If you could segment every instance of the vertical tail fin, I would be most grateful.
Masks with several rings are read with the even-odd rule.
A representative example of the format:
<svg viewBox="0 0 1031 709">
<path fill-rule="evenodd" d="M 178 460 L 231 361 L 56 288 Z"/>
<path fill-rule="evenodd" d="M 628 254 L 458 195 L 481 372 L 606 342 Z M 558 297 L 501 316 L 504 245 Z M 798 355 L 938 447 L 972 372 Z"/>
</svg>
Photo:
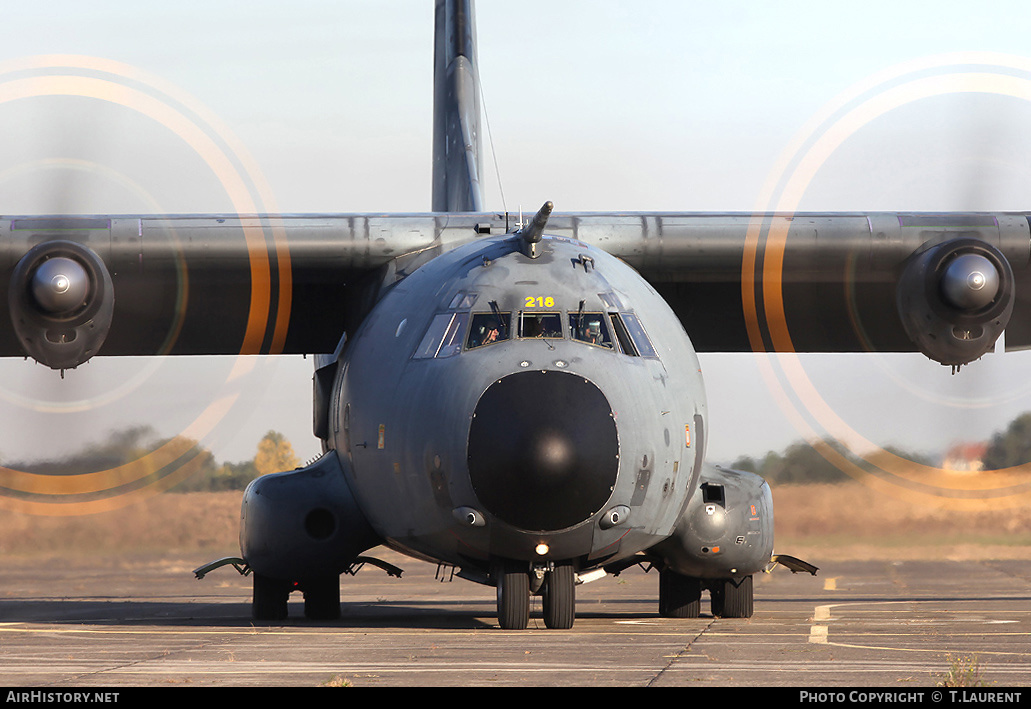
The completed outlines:
<svg viewBox="0 0 1031 709">
<path fill-rule="evenodd" d="M 435 18 L 433 163 L 433 181 L 432 210 L 436 212 L 482 212 L 480 130 L 480 100 L 473 0 L 436 0 Z"/>
</svg>

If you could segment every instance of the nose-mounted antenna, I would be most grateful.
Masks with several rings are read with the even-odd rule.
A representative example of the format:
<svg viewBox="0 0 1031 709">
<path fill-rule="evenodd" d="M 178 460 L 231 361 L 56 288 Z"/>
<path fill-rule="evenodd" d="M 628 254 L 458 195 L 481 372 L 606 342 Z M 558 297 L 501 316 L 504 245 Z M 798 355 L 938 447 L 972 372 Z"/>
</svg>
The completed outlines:
<svg viewBox="0 0 1031 709">
<path fill-rule="evenodd" d="M 553 209 L 552 201 L 546 201 L 530 222 L 518 230 L 515 234 L 521 238 L 521 251 L 530 258 L 537 258 L 539 254 L 538 245 L 542 239 L 544 229 Z"/>
</svg>

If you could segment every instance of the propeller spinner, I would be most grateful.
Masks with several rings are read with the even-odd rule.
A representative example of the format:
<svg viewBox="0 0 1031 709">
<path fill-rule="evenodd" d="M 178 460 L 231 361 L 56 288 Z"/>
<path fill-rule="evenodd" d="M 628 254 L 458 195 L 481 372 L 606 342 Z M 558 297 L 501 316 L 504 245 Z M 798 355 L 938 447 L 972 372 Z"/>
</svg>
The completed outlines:
<svg viewBox="0 0 1031 709">
<path fill-rule="evenodd" d="M 71 258 L 59 256 L 46 260 L 37 267 L 31 278 L 30 287 L 33 298 L 40 308 L 55 316 L 66 316 L 72 314 L 85 305 L 90 293 L 89 276 L 81 264 Z"/>
<path fill-rule="evenodd" d="M 940 286 L 944 300 L 956 308 L 962 310 L 975 310 L 986 307 L 993 302 L 999 292 L 1000 284 L 999 272 L 991 261 L 983 255 L 975 253 L 966 253 L 958 256 L 947 265 L 941 277 Z"/>
<path fill-rule="evenodd" d="M 111 277 L 103 261 L 89 247 L 70 241 L 46 241 L 32 248 L 21 258 L 13 272 L 9 292 L 9 305 L 12 324 L 25 351 L 36 360 L 54 369 L 72 369 L 95 355 L 105 340 L 111 324 L 114 306 L 114 292 Z"/>
</svg>

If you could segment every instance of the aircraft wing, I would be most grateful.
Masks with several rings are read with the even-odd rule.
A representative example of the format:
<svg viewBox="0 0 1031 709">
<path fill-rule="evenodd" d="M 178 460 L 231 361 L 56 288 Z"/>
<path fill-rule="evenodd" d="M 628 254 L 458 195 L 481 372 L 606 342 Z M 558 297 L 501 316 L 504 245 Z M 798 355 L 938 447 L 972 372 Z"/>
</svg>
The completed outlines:
<svg viewBox="0 0 1031 709">
<path fill-rule="evenodd" d="M 90 299 L 113 303 L 109 328 L 98 351 L 105 355 L 175 355 L 333 352 L 342 333 L 359 314 L 362 298 L 374 298 L 379 287 L 403 277 L 406 270 L 476 233 L 476 215 L 368 215 L 241 216 L 237 215 L 7 217 L 0 220 L 5 237 L 0 244 L 0 285 L 9 295 L 9 308 L 0 308 L 0 356 L 33 356 L 56 369 L 76 366 L 63 356 L 39 357 L 32 351 L 33 343 L 46 350 L 43 340 L 52 339 L 54 351 L 90 335 L 76 305 L 70 312 L 48 313 L 31 293 L 44 279 L 34 277 L 42 261 L 61 256 L 84 263 L 91 286 Z M 91 267 L 91 252 L 102 264 Z M 85 362 L 87 352 L 73 357 Z M 66 250 L 69 243 L 85 248 Z M 105 270 L 111 284 L 105 287 Z"/>
<path fill-rule="evenodd" d="M 1004 327 L 1008 349 L 1031 347 L 1028 214 L 806 214 L 784 215 L 714 214 L 554 213 L 547 222 L 546 234 L 581 241 L 613 253 L 632 265 L 670 302 L 700 352 L 787 351 L 807 352 L 920 351 L 945 364 L 964 364 L 989 350 Z M 6 234 L 0 246 L 1 285 L 9 291 L 9 307 L 0 311 L 0 356 L 32 356 L 57 369 L 76 365 L 66 358 L 40 358 L 34 350 L 61 349 L 71 341 L 88 342 L 89 331 L 78 341 L 69 324 L 77 315 L 63 312 L 38 312 L 39 297 L 27 295 L 39 286 L 38 265 L 55 254 L 81 260 L 90 256 L 60 250 L 70 243 L 94 253 L 104 268 L 85 269 L 94 282 L 90 297 L 113 303 L 109 332 L 74 358 L 83 361 L 94 354 L 115 355 L 297 353 L 332 353 L 342 333 L 355 326 L 380 291 L 432 257 L 468 241 L 515 228 L 502 213 L 433 213 L 429 214 L 240 216 L 232 215 L 6 217 L 0 223 Z M 971 253 L 989 263 L 991 297 L 955 306 L 942 289 L 959 280 L 960 299 L 970 297 L 962 282 L 973 275 L 950 264 Z"/>
<path fill-rule="evenodd" d="M 549 233 L 565 234 L 597 245 L 631 263 L 664 297 L 679 316 L 699 351 L 891 352 L 920 351 L 945 364 L 964 364 L 986 352 L 1005 328 L 1007 349 L 1031 347 L 1031 269 L 1028 264 L 1031 239 L 1027 214 L 953 214 L 903 213 L 801 214 L 695 214 L 574 215 L 553 217 L 548 226 Z M 985 258 L 985 271 L 996 270 L 995 293 L 971 298 L 962 281 L 974 277 L 978 269 L 968 273 L 957 263 L 970 254 Z"/>
</svg>

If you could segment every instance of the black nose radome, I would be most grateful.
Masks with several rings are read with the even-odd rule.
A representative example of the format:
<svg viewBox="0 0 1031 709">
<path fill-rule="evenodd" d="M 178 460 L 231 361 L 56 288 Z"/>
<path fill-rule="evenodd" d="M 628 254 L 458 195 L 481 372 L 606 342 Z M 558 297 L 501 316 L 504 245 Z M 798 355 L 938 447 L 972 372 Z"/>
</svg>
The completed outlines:
<svg viewBox="0 0 1031 709">
<path fill-rule="evenodd" d="M 584 521 L 600 509 L 610 497 L 618 470 L 618 440 L 615 422 L 607 399 L 598 387 L 582 377 L 565 372 L 535 371 L 512 374 L 492 384 L 479 399 L 470 427 L 468 459 L 471 482 L 482 505 L 496 517 L 518 528 L 537 531 L 563 529 Z"/>
</svg>

